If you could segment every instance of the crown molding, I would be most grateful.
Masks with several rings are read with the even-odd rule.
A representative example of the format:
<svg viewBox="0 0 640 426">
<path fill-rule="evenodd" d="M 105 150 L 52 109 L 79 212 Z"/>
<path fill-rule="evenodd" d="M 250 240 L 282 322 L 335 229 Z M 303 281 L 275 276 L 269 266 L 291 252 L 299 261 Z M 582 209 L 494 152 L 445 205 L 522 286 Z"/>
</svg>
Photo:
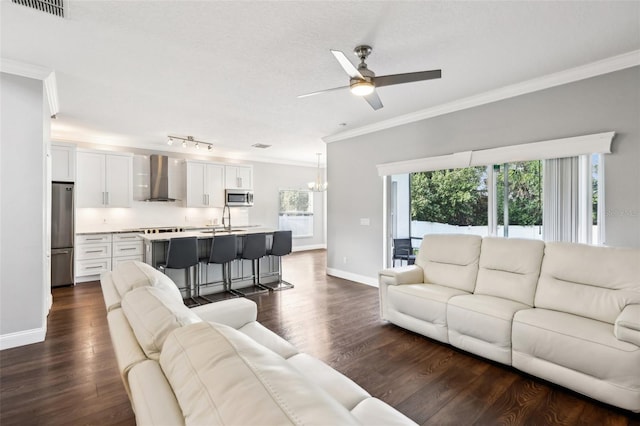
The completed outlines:
<svg viewBox="0 0 640 426">
<path fill-rule="evenodd" d="M 6 73 L 39 80 L 43 81 L 44 87 L 46 92 L 49 105 L 50 114 L 53 116 L 59 112 L 59 108 L 56 77 L 55 73 L 52 69 L 44 67 L 38 65 L 30 64 L 6 58 L 0 58 L 0 72 Z"/>
<path fill-rule="evenodd" d="M 142 143 L 111 144 L 103 143 L 89 142 L 81 137 L 77 138 L 63 137 L 54 133 L 51 138 L 52 143 L 58 143 L 69 144 L 75 146 L 79 149 L 96 150 L 103 150 L 121 152 L 130 152 L 136 155 L 148 155 L 155 154 L 172 155 L 178 154 L 176 158 L 209 161 L 220 161 L 230 164 L 260 163 L 285 165 L 303 167 L 317 169 L 317 163 L 283 159 L 272 157 L 255 155 L 250 153 L 240 156 L 231 156 L 216 149 L 211 152 L 202 152 L 191 150 L 186 150 L 162 144 L 156 146 L 152 146 Z M 321 169 L 326 168 L 326 164 L 320 164 Z"/>
<path fill-rule="evenodd" d="M 6 58 L 0 58 L 0 71 L 6 73 L 39 80 L 45 80 L 53 71 L 52 69 L 32 64 L 30 64 Z"/>
<path fill-rule="evenodd" d="M 327 144 L 395 127 L 486 104 L 574 82 L 640 65 L 640 49 L 577 67 L 511 85 L 429 108 L 357 128 L 331 135 L 322 138 Z"/>
</svg>

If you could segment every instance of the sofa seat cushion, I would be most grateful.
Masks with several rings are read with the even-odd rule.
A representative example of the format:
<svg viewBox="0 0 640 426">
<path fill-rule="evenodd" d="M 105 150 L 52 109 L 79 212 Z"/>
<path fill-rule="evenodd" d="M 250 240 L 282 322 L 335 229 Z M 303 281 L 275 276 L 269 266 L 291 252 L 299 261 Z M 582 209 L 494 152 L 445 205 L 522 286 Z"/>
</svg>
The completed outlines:
<svg viewBox="0 0 640 426">
<path fill-rule="evenodd" d="M 514 353 L 523 353 L 613 384 L 619 387 L 640 391 L 640 347 L 617 339 L 613 332 L 613 325 L 603 322 L 566 313 L 537 308 L 519 311 L 514 315 L 512 345 Z"/>
<path fill-rule="evenodd" d="M 190 324 L 203 321 L 197 315 L 184 305 L 181 298 L 177 300 L 171 290 L 166 288 L 150 287 L 145 286 L 134 289 L 127 293 L 122 300 L 122 309 L 133 331 L 140 346 L 148 357 L 155 360 L 159 359 L 159 354 L 166 338 L 175 329 Z"/>
<path fill-rule="evenodd" d="M 111 278 L 115 287 L 121 298 L 125 296 L 131 290 L 144 286 L 152 286 L 161 287 L 171 291 L 175 298 L 182 300 L 180 292 L 173 281 L 169 277 L 147 264 L 137 261 L 124 261 L 117 266 L 111 273 Z"/>
<path fill-rule="evenodd" d="M 418 319 L 442 326 L 447 326 L 446 310 L 447 304 L 450 299 L 455 296 L 468 295 L 469 293 L 464 291 L 449 287 L 433 284 L 407 284 L 409 285 L 389 286 L 388 291 L 389 304 L 392 308 L 399 312 Z"/>
<path fill-rule="evenodd" d="M 511 341 L 513 316 L 517 311 L 530 308 L 528 305 L 511 300 L 487 295 L 464 295 L 451 298 L 447 308 L 447 317 L 449 341 L 452 345 L 472 353 L 509 365 L 511 364 Z"/>
<path fill-rule="evenodd" d="M 306 378 L 283 358 L 260 345 L 239 331 L 221 324 L 202 322 L 177 329 L 166 339 L 160 359 L 160 365 L 181 407 L 186 425 L 266 425 L 270 424 L 287 425 L 342 425 L 359 424 L 350 412 L 317 385 Z"/>
<path fill-rule="evenodd" d="M 318 385 L 347 409 L 351 410 L 357 405 L 365 399 L 370 397 L 370 394 L 350 379 L 332 368 L 323 362 L 305 353 L 301 353 L 289 358 L 288 362 L 298 370 L 302 374 Z"/>
</svg>

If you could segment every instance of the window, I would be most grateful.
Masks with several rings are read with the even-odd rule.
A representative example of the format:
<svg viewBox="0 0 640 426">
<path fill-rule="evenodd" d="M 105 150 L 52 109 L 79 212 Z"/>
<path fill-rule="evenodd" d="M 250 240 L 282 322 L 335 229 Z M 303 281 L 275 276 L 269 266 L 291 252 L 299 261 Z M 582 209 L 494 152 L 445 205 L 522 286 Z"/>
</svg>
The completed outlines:
<svg viewBox="0 0 640 426">
<path fill-rule="evenodd" d="M 279 230 L 292 230 L 292 238 L 312 237 L 314 225 L 313 216 L 313 192 L 306 190 L 281 190 L 279 194 Z"/>
<path fill-rule="evenodd" d="M 490 234 L 507 237 L 538 239 L 542 239 L 543 210 L 542 183 L 542 160 L 508 163 L 493 166 L 496 200 L 496 228 L 491 230 Z"/>
<path fill-rule="evenodd" d="M 451 169 L 414 173 L 410 175 L 411 237 L 417 240 L 427 233 L 463 233 L 483 235 L 488 235 L 488 219 L 487 210 L 488 200 L 487 167 L 468 167 L 470 168 Z"/>
<path fill-rule="evenodd" d="M 507 163 L 485 167 L 481 166 L 414 173 L 407 175 L 410 188 L 408 200 L 404 201 L 399 198 L 401 192 L 396 189 L 393 202 L 395 207 L 394 216 L 401 217 L 398 207 L 406 202 L 410 207 L 409 235 L 412 239 L 414 247 L 419 246 L 422 235 L 434 233 L 450 233 L 535 239 L 543 239 L 547 241 L 566 241 L 597 244 L 602 241 L 602 203 L 597 202 L 602 198 L 602 187 L 600 154 L 565 158 Z M 401 175 L 392 176 L 392 182 L 407 182 Z M 395 231 L 404 228 L 394 225 L 394 239 L 401 237 Z"/>
</svg>

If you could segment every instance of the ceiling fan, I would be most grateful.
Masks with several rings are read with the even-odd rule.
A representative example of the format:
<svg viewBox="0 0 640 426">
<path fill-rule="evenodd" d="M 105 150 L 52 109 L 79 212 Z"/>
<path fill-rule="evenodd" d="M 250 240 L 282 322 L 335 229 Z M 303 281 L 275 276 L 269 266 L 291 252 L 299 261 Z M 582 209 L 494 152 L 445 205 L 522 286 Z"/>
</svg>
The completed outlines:
<svg viewBox="0 0 640 426">
<path fill-rule="evenodd" d="M 351 92 L 358 96 L 362 96 L 371 106 L 375 111 L 383 107 L 382 103 L 375 90 L 375 88 L 419 81 L 441 78 L 441 70 L 434 70 L 391 75 L 379 76 L 376 77 L 374 72 L 369 69 L 365 61 L 372 51 L 371 47 L 367 45 L 360 45 L 355 48 L 353 53 L 360 58 L 360 63 L 357 68 L 350 62 L 343 52 L 336 50 L 330 50 L 334 56 L 350 78 L 350 85 L 318 91 L 298 96 L 298 98 L 301 98 L 343 89 L 350 88 Z"/>
</svg>

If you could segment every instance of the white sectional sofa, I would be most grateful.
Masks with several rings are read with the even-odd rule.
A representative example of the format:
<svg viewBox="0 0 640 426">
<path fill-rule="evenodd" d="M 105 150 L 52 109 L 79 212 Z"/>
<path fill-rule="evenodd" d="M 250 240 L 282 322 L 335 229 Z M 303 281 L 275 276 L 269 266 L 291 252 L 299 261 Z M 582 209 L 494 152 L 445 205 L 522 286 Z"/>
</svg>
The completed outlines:
<svg viewBox="0 0 640 426">
<path fill-rule="evenodd" d="M 381 317 L 388 321 L 412 331 L 553 382 L 612 405 L 640 413 L 640 250 L 518 239 L 495 238 L 466 235 L 425 235 L 414 265 L 383 270 L 379 273 Z"/>
<path fill-rule="evenodd" d="M 299 351 L 292 345 L 257 322 L 257 308 L 255 303 L 246 299 L 233 299 L 189 309 L 183 303 L 180 292 L 169 278 L 146 264 L 132 261 L 120 264 L 115 270 L 102 276 L 101 281 L 111 336 L 122 380 L 128 393 L 139 425 L 340 425 L 359 424 L 382 425 L 416 425 L 413 421 L 380 400 L 373 397 L 355 383 L 321 361 Z"/>
</svg>

